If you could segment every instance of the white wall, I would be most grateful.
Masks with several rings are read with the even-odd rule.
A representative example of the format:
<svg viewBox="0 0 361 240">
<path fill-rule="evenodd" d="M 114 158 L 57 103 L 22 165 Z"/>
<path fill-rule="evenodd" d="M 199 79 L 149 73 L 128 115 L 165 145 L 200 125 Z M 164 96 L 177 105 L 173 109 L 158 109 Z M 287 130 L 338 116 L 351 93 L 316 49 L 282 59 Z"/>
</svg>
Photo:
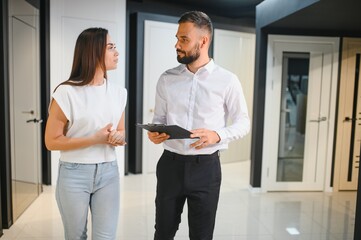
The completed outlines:
<svg viewBox="0 0 361 240">
<path fill-rule="evenodd" d="M 50 62 L 51 92 L 61 82 L 67 79 L 70 73 L 75 43 L 77 37 L 81 31 L 89 27 L 103 27 L 108 29 L 112 39 L 116 42 L 119 55 L 118 69 L 108 73 L 108 77 L 109 81 L 113 81 L 125 87 L 125 67 L 126 17 L 126 0 L 104 0 L 100 1 L 94 0 L 50 0 Z M 58 173 L 58 161 L 60 155 L 58 151 L 53 151 L 51 155 L 52 161 L 52 184 L 55 185 Z M 121 176 L 124 176 L 124 147 L 118 147 L 117 150 Z"/>
</svg>

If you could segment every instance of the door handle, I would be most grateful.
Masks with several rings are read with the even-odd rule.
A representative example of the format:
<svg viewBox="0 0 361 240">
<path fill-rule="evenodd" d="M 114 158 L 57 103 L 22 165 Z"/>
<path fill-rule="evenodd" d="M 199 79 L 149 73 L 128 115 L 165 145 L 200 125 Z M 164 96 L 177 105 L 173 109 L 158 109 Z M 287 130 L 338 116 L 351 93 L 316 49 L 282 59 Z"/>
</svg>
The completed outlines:
<svg viewBox="0 0 361 240">
<path fill-rule="evenodd" d="M 344 122 L 354 121 L 358 120 L 355 118 L 345 117 Z"/>
<path fill-rule="evenodd" d="M 22 111 L 23 114 L 29 114 L 33 115 L 34 114 L 34 110 L 29 110 L 31 111 Z"/>
<path fill-rule="evenodd" d="M 317 119 L 310 120 L 310 122 L 320 122 L 325 121 L 328 119 L 325 117 L 320 117 Z"/>
<path fill-rule="evenodd" d="M 44 121 L 42 119 L 38 119 L 34 118 L 35 119 L 30 119 L 25 122 L 29 123 L 32 122 L 37 123 L 41 123 Z"/>
<path fill-rule="evenodd" d="M 281 112 L 287 112 L 285 113 L 291 112 L 291 109 L 290 109 L 284 108 L 286 109 L 282 109 Z"/>
</svg>

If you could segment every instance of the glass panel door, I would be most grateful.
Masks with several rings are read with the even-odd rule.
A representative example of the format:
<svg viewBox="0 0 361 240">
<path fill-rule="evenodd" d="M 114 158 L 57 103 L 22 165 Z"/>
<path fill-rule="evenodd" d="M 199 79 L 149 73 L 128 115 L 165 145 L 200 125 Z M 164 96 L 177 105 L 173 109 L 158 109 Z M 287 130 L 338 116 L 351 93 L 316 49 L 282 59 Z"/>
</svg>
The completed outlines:
<svg viewBox="0 0 361 240">
<path fill-rule="evenodd" d="M 322 191 L 330 181 L 329 174 L 331 170 L 334 123 L 334 108 L 336 99 L 337 79 L 337 56 L 339 43 L 337 39 L 328 38 L 271 35 L 269 39 L 269 46 L 267 60 L 267 69 L 264 130 L 262 173 L 262 188 L 268 191 Z"/>
<path fill-rule="evenodd" d="M 309 54 L 305 53 L 284 53 L 283 58 L 282 85 L 279 134 L 278 156 L 277 169 L 277 181 L 282 182 L 302 182 L 303 177 L 304 159 L 305 137 L 306 117 L 309 70 Z"/>
</svg>

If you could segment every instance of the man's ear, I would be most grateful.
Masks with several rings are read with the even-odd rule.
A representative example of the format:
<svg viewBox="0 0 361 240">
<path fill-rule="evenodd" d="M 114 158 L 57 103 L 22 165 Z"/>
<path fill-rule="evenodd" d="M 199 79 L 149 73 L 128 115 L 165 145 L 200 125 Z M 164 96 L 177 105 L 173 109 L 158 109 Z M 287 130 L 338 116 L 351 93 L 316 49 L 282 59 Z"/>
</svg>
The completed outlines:
<svg viewBox="0 0 361 240">
<path fill-rule="evenodd" d="M 208 35 L 204 35 L 201 40 L 201 47 L 207 47 L 205 46 L 209 45 L 209 36 Z"/>
</svg>

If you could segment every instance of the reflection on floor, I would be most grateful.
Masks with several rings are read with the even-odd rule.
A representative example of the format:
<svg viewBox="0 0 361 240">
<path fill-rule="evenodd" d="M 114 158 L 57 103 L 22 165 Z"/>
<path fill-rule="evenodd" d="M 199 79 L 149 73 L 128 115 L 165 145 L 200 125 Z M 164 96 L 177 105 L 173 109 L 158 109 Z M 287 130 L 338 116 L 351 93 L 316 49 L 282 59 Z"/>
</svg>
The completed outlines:
<svg viewBox="0 0 361 240">
<path fill-rule="evenodd" d="M 13 203 L 13 208 L 14 220 L 18 219 L 18 218 L 29 206 L 38 196 L 40 191 L 39 190 L 39 185 L 37 184 L 20 181 L 14 180 L 12 181 Z"/>
<path fill-rule="evenodd" d="M 325 193 L 321 192 L 289 192 L 255 193 L 249 190 L 249 162 L 222 164 L 223 178 L 221 193 L 214 236 L 214 240 L 349 240 L 353 239 L 355 214 L 356 192 Z M 155 177 L 153 173 L 144 175 L 131 175 L 124 177 L 121 188 L 122 195 L 121 202 L 121 210 L 118 227 L 118 239 L 125 240 L 153 240 L 155 183 Z M 61 221 L 54 196 L 54 187 L 46 186 L 38 199 L 26 210 L 9 230 L 5 230 L 1 240 L 57 240 L 64 239 Z M 177 240 L 184 240 L 188 239 L 186 208 L 182 217 L 182 222 L 175 238 Z"/>
</svg>

